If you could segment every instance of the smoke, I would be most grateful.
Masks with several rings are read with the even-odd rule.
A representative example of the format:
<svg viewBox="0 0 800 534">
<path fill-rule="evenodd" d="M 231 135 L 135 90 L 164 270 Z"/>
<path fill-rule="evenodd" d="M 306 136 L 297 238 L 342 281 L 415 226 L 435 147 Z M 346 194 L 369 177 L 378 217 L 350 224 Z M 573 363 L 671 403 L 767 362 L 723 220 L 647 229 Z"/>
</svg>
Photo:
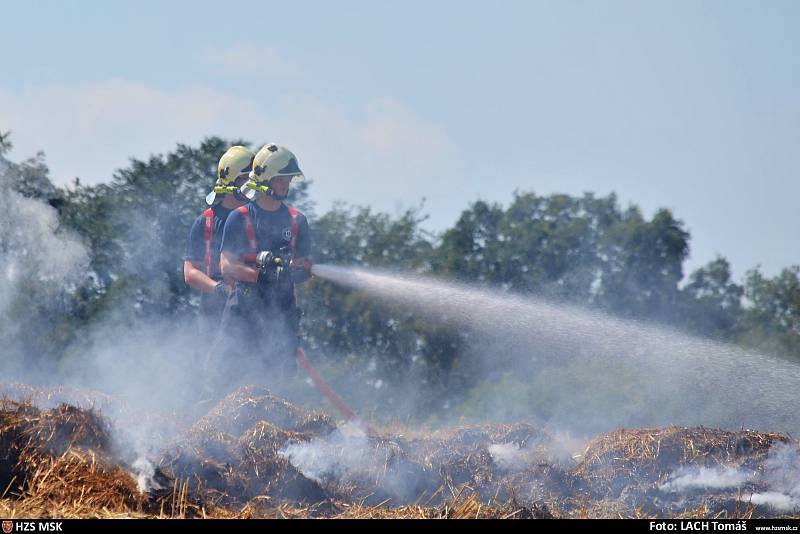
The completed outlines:
<svg viewBox="0 0 800 534">
<path fill-rule="evenodd" d="M 133 462 L 132 466 L 136 474 L 137 486 L 140 492 L 146 492 L 155 489 L 161 489 L 160 485 L 154 481 L 155 471 L 155 467 L 152 461 L 143 456 L 138 458 Z"/>
<path fill-rule="evenodd" d="M 35 321 L 37 308 L 44 306 L 58 306 L 85 276 L 89 257 L 86 249 L 78 238 L 59 228 L 58 214 L 54 208 L 43 202 L 25 197 L 15 191 L 7 167 L 0 172 L 0 187 L 3 193 L 0 197 L 0 299 L 0 341 L 7 355 L 3 366 L 8 366 L 11 361 L 9 354 L 20 349 L 15 342 L 21 335 L 34 336 L 41 327 Z"/>
<path fill-rule="evenodd" d="M 778 511 L 785 512 L 792 511 L 800 506 L 800 502 L 797 498 L 778 492 L 766 492 L 762 493 L 753 493 L 749 500 L 752 504 L 759 505 L 766 505 L 771 507 Z"/>
<path fill-rule="evenodd" d="M 724 466 L 719 466 L 711 468 L 703 466 L 693 466 L 679 469 L 670 476 L 670 480 L 659 487 L 660 491 L 677 493 L 696 488 L 734 488 L 739 487 L 752 478 L 749 474 L 732 467 Z"/>
<path fill-rule="evenodd" d="M 518 443 L 512 443 L 492 444 L 487 449 L 496 465 L 502 469 L 509 470 L 522 470 L 529 462 L 526 457 L 525 453 Z"/>
<path fill-rule="evenodd" d="M 346 423 L 324 438 L 315 439 L 309 442 L 291 443 L 287 445 L 277 453 L 286 459 L 308 478 L 320 483 L 328 479 L 334 479 L 339 480 L 344 478 L 368 473 L 376 458 L 377 449 L 371 446 L 364 429 L 356 424 L 352 423 Z"/>
<path fill-rule="evenodd" d="M 306 442 L 296 442 L 288 444 L 277 452 L 308 478 L 322 484 L 333 484 L 342 487 L 377 487 L 383 492 L 379 495 L 372 493 L 363 496 L 369 502 L 376 503 L 389 500 L 395 505 L 406 504 L 419 499 L 425 492 L 434 491 L 431 474 L 423 472 L 419 466 L 403 458 L 402 454 L 388 443 L 368 436 L 364 428 L 358 424 L 350 422 L 340 426 L 327 436 Z"/>
<path fill-rule="evenodd" d="M 765 466 L 764 479 L 772 491 L 754 494 L 751 501 L 757 504 L 768 504 L 781 511 L 800 509 L 800 449 L 797 444 L 781 443 L 771 446 Z"/>
<path fill-rule="evenodd" d="M 790 511 L 800 508 L 800 450 L 795 443 L 776 443 L 769 450 L 762 470 L 748 471 L 742 468 L 721 465 L 713 467 L 699 466 L 685 466 L 672 473 L 667 482 L 658 487 L 662 492 L 679 493 L 688 492 L 693 490 L 742 488 L 746 486 L 755 486 L 761 489 L 752 493 L 746 501 L 756 505 L 767 505 L 780 512 Z"/>
<path fill-rule="evenodd" d="M 583 449 L 586 445 L 585 441 L 576 439 L 567 434 L 559 432 L 554 432 L 546 438 L 531 439 L 522 444 L 514 442 L 495 443 L 488 446 L 487 450 L 491 456 L 494 463 L 500 470 L 509 471 L 522 471 L 539 463 L 554 464 L 562 464 L 571 462 L 576 451 Z"/>
<path fill-rule="evenodd" d="M 67 310 L 70 296 L 87 277 L 90 253 L 78 237 L 60 228 L 57 211 L 50 205 L 38 199 L 26 197 L 16 192 L 12 180 L 12 165 L 5 161 L 0 176 L 0 229 L 0 346 L 4 347 L 1 368 L 4 381 L 18 380 L 35 384 L 50 382 L 61 386 L 56 393 L 35 399 L 41 408 L 65 402 L 84 407 L 103 408 L 118 429 L 124 411 L 118 402 L 106 404 L 103 394 L 81 393 L 65 384 L 109 392 L 108 369 L 113 368 L 128 372 L 125 380 L 117 380 L 115 384 L 133 384 L 129 367 L 116 356 L 103 358 L 97 353 L 91 353 L 93 360 L 71 367 L 59 369 L 32 356 L 37 337 L 46 337 L 54 326 L 38 319 L 41 312 Z M 154 466 L 142 456 L 133 463 L 141 487 L 150 484 L 154 473 Z M 3 393 L 21 397 L 32 397 L 32 391 L 7 385 Z M 133 440 L 134 449 L 142 449 L 142 439 Z M 90 379 L 77 381 L 78 369 Z M 122 340 L 117 336 L 113 343 L 118 349 Z"/>
<path fill-rule="evenodd" d="M 41 408 L 67 402 L 85 408 L 99 408 L 112 423 L 114 452 L 134 469 L 141 487 L 153 487 L 154 462 L 165 446 L 224 395 L 246 382 L 266 384 L 279 392 L 294 391 L 299 399 L 311 389 L 297 380 L 278 380 L 269 355 L 227 352 L 206 365 L 206 357 L 217 325 L 199 324 L 192 307 L 177 316 L 159 313 L 174 296 L 170 294 L 169 269 L 179 270 L 180 264 L 164 266 L 163 258 L 173 258 L 176 247 L 182 251 L 184 243 L 164 243 L 152 221 L 160 213 L 172 214 L 169 206 L 153 206 L 155 212 L 144 215 L 140 212 L 115 214 L 115 220 L 138 222 L 125 227 L 124 248 L 111 260 L 118 262 L 120 277 L 114 276 L 103 290 L 107 297 L 101 309 L 92 309 L 92 321 L 81 320 L 81 331 L 59 354 L 45 353 L 55 345 L 49 339 L 70 328 L 76 290 L 83 284 L 94 285 L 97 276 L 90 269 L 90 253 L 80 238 L 59 226 L 59 212 L 44 201 L 17 194 L 10 171 L 13 165 L 0 157 L 0 229 L 0 373 L 3 383 L 2 392 L 17 398 L 32 398 Z M 127 290 L 122 275 L 145 277 L 147 294 Z M 9 385 L 13 382 L 50 387 L 46 396 L 38 395 L 35 389 Z"/>
</svg>

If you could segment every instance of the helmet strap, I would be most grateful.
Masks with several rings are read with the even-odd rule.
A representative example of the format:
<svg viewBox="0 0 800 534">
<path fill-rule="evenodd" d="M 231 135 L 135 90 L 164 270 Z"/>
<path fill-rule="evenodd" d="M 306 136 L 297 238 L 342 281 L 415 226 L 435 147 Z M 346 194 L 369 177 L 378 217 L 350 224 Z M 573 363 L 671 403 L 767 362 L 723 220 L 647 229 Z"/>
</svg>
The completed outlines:
<svg viewBox="0 0 800 534">
<path fill-rule="evenodd" d="M 236 188 L 233 192 L 233 197 L 234 195 L 235 199 L 241 202 L 248 202 L 249 200 L 242 192 L 240 188 Z"/>
<path fill-rule="evenodd" d="M 280 195 L 276 194 L 274 189 L 271 185 L 272 178 L 270 181 L 268 184 L 269 189 L 268 190 L 266 194 L 276 200 L 281 201 L 285 200 L 288 196 L 288 194 L 284 195 Z"/>
</svg>

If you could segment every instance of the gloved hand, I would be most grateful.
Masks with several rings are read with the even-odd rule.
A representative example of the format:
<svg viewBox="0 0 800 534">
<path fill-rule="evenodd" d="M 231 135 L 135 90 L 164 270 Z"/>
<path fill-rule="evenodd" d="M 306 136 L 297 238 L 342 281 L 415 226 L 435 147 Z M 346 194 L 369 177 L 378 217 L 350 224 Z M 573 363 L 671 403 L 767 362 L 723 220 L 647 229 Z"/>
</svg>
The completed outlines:
<svg viewBox="0 0 800 534">
<path fill-rule="evenodd" d="M 227 299 L 231 293 L 231 289 L 224 281 L 220 281 L 215 284 L 214 291 L 215 296 L 223 299 Z"/>
</svg>

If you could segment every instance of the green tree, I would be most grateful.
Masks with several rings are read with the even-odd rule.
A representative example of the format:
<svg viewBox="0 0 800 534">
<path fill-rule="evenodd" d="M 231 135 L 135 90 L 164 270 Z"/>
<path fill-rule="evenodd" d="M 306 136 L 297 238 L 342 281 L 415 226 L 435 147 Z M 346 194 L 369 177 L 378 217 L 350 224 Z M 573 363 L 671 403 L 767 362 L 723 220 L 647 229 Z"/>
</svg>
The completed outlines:
<svg viewBox="0 0 800 534">
<path fill-rule="evenodd" d="M 683 229 L 682 223 L 674 218 L 669 210 L 660 209 L 649 222 L 642 215 L 638 208 L 631 207 L 600 237 L 598 255 L 601 260 L 601 274 L 597 294 L 597 302 L 614 313 L 626 317 L 672 320 L 674 311 L 680 299 L 678 285 L 683 276 L 682 266 L 689 252 L 689 233 Z"/>
<path fill-rule="evenodd" d="M 745 309 L 742 332 L 739 336 L 740 342 L 776 353 L 791 356 L 796 358 L 800 357 L 800 265 L 783 269 L 775 278 L 767 278 L 757 269 L 747 272 L 744 288 L 744 293 L 749 305 Z"/>
<path fill-rule="evenodd" d="M 621 212 L 613 195 L 601 199 L 588 194 L 580 198 L 558 195 L 542 197 L 528 193 L 516 195 L 506 211 L 500 206 L 477 202 L 462 214 L 454 228 L 445 232 L 433 260 L 434 271 L 450 277 L 498 286 L 513 292 L 530 293 L 586 305 L 598 305 L 624 316 L 664 318 L 678 299 L 683 262 L 688 252 L 689 235 L 668 210 L 659 210 L 649 222 L 636 207 Z"/>
<path fill-rule="evenodd" d="M 726 340 L 733 340 L 739 329 L 743 311 L 742 307 L 743 287 L 732 281 L 729 261 L 720 256 L 699 269 L 690 274 L 689 281 L 682 290 L 683 295 L 688 299 L 681 307 L 684 326 L 693 332 Z"/>
<path fill-rule="evenodd" d="M 6 157 L 13 147 L 10 131 L 5 133 L 0 132 L 0 170 L 3 174 L 6 185 L 26 197 L 43 200 L 57 207 L 60 200 L 58 191 L 49 178 L 49 170 L 45 162 L 45 153 L 40 151 L 35 156 L 18 163 L 10 161 Z"/>
</svg>

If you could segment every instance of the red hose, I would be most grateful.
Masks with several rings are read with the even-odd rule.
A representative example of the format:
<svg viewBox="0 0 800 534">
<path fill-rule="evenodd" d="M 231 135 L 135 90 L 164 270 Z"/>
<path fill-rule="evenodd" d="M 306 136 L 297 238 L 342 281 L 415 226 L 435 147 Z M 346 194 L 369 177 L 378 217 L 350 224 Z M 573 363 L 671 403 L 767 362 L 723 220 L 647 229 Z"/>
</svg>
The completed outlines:
<svg viewBox="0 0 800 534">
<path fill-rule="evenodd" d="M 298 348 L 296 352 L 296 356 L 300 364 L 305 370 L 310 377 L 317 388 L 348 420 L 355 421 L 359 421 L 356 414 L 333 390 L 318 373 L 308 360 L 302 348 Z"/>
</svg>

